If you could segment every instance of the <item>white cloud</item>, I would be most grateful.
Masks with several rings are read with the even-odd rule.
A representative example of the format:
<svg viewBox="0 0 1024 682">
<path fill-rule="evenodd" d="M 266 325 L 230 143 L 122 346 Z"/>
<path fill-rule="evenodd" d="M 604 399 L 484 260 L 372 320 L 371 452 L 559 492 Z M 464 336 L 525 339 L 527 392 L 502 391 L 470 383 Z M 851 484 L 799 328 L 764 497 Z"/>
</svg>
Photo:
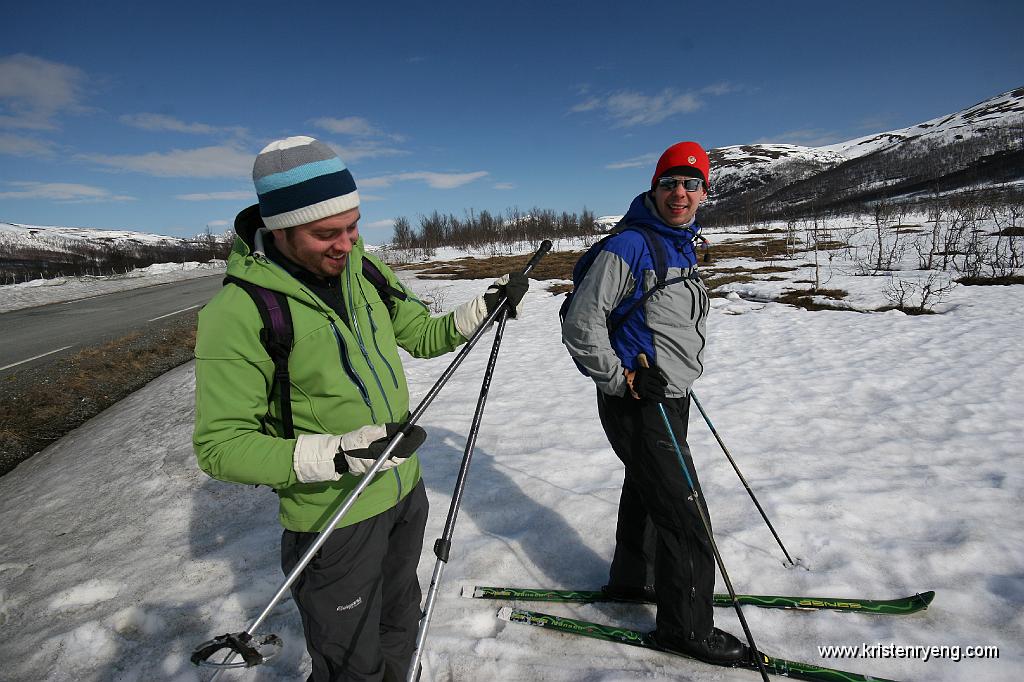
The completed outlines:
<svg viewBox="0 0 1024 682">
<path fill-rule="evenodd" d="M 720 83 L 707 86 L 698 91 L 680 92 L 672 88 L 666 88 L 655 94 L 646 94 L 628 90 L 590 96 L 569 108 L 569 113 L 580 113 L 594 111 L 600 111 L 613 120 L 617 127 L 630 127 L 640 125 L 653 125 L 680 114 L 690 113 L 704 106 L 703 96 L 720 96 L 736 90 L 736 86 L 726 83 Z"/>
<path fill-rule="evenodd" d="M 221 145 L 188 150 L 173 150 L 165 153 L 155 152 L 138 155 L 106 155 L 96 154 L 78 155 L 81 159 L 120 170 L 137 172 L 160 177 L 227 178 L 248 177 L 256 154 L 228 145 Z"/>
<path fill-rule="evenodd" d="M 678 93 L 669 87 L 660 93 L 650 96 L 635 92 L 627 91 L 614 94 L 607 99 L 604 104 L 608 114 L 621 126 L 648 125 L 659 123 L 669 117 L 681 113 L 690 113 L 700 108 L 704 104 L 694 93 Z"/>
<path fill-rule="evenodd" d="M 58 127 L 54 121 L 58 114 L 67 111 L 75 112 L 85 110 L 79 102 L 86 79 L 84 72 L 75 67 L 24 54 L 16 54 L 0 59 L 0 127 L 21 129 L 50 130 Z"/>
<path fill-rule="evenodd" d="M 310 120 L 310 124 L 334 134 L 341 134 L 359 138 L 385 137 L 395 142 L 405 142 L 405 136 L 386 132 L 363 117 L 352 116 L 343 118 L 322 117 Z"/>
<path fill-rule="evenodd" d="M 515 184 L 508 182 L 501 182 L 493 185 L 493 188 L 497 190 L 511 190 L 516 188 Z"/>
<path fill-rule="evenodd" d="M 70 203 L 90 203 L 130 201 L 135 198 L 124 195 L 115 195 L 103 188 L 87 185 L 67 183 L 47 183 L 27 181 L 15 181 L 6 184 L 19 189 L 12 191 L 0 192 L 0 199 L 39 199 Z"/>
<path fill-rule="evenodd" d="M 621 169 L 653 166 L 660 157 L 660 153 L 649 153 L 621 161 L 608 164 L 604 168 L 614 170 Z"/>
<path fill-rule="evenodd" d="M 716 96 L 720 96 L 739 91 L 740 87 L 727 82 L 722 82 L 703 87 L 700 91 L 701 93 Z"/>
<path fill-rule="evenodd" d="M 335 134 L 343 134 L 357 136 L 376 136 L 383 135 L 383 131 L 371 124 L 367 119 L 360 117 L 353 116 L 339 119 L 337 118 L 323 117 L 311 120 L 310 123 L 315 126 Z"/>
<path fill-rule="evenodd" d="M 350 145 L 343 145 L 331 144 L 345 163 L 352 163 L 364 159 L 399 156 L 411 154 L 410 152 L 392 147 L 388 147 L 372 142 L 363 142 Z"/>
<path fill-rule="evenodd" d="M 360 226 L 361 227 L 369 229 L 376 228 L 390 228 L 394 226 L 394 219 L 384 219 L 376 221 L 369 223 L 361 223 Z"/>
<path fill-rule="evenodd" d="M 31 137 L 7 134 L 0 134 L 0 154 L 23 157 L 49 157 L 54 155 L 56 145 L 52 142 Z"/>
<path fill-rule="evenodd" d="M 253 190 L 247 191 L 229 191 L 176 195 L 175 198 L 180 200 L 189 201 L 230 200 L 233 201 L 255 199 L 256 196 Z"/>
<path fill-rule="evenodd" d="M 167 115 L 152 113 L 140 113 L 138 114 L 127 114 L 120 117 L 122 122 L 133 127 L 153 131 L 166 131 L 196 134 L 212 134 L 225 132 L 243 136 L 247 132 L 245 128 L 236 126 L 221 127 L 200 123 L 188 123 Z"/>
<path fill-rule="evenodd" d="M 570 110 L 570 112 L 576 113 L 594 110 L 601 106 L 600 100 L 596 98 L 590 98 L 574 106 Z"/>
<path fill-rule="evenodd" d="M 214 220 L 207 223 L 207 226 L 212 228 L 215 227 L 227 227 L 232 225 L 231 221 L 225 220 Z"/>
<path fill-rule="evenodd" d="M 421 181 L 434 189 L 453 189 L 472 182 L 490 174 L 485 171 L 480 171 L 468 173 L 445 173 L 423 171 L 396 174 L 365 179 L 357 182 L 358 187 L 375 188 L 382 188 L 391 186 L 394 182 L 413 181 Z"/>
</svg>

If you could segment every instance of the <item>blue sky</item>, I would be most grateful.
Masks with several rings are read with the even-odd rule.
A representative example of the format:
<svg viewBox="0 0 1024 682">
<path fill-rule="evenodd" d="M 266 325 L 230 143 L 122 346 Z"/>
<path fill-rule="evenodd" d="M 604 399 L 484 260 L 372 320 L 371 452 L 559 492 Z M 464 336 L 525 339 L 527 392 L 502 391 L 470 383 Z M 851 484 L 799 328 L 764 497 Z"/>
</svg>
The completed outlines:
<svg viewBox="0 0 1024 682">
<path fill-rule="evenodd" d="M 657 156 L 667 145 L 690 138 L 710 147 L 756 142 L 822 145 L 918 123 L 1024 85 L 1024 4 L 1016 2 L 605 2 L 319 2 L 29 3 L 4 0 L 0 30 L 0 221 L 134 230 L 183 236 L 226 229 L 238 211 L 256 200 L 250 177 L 252 158 L 268 141 L 306 133 L 332 144 L 353 172 L 362 197 L 363 232 L 369 242 L 387 241 L 393 218 L 439 212 L 544 208 L 621 215 L 634 195 L 646 188 Z"/>
</svg>

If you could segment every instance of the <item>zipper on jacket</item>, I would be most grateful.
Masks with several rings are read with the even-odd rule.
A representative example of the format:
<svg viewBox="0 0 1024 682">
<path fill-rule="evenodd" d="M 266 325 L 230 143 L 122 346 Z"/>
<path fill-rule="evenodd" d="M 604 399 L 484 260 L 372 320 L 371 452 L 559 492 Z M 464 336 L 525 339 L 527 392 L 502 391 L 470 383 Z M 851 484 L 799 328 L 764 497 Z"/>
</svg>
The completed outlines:
<svg viewBox="0 0 1024 682">
<path fill-rule="evenodd" d="M 348 283 L 348 306 L 353 327 L 360 350 L 366 363 L 374 377 L 383 398 L 389 414 L 390 421 L 394 422 L 394 414 L 382 383 L 370 358 L 361 334 L 354 306 L 354 293 L 352 289 L 351 270 L 351 266 L 346 269 L 346 276 Z"/>
<path fill-rule="evenodd" d="M 367 316 L 370 322 L 371 328 L 371 335 L 374 343 L 375 349 L 382 361 L 388 369 L 393 381 L 394 387 L 399 388 L 397 377 L 394 370 L 381 351 L 377 337 L 378 328 L 373 318 L 372 310 L 372 306 L 366 298 L 366 293 L 360 280 L 359 287 L 364 300 L 367 300 L 366 307 Z"/>
<path fill-rule="evenodd" d="M 397 489 L 396 502 L 400 501 L 402 496 L 402 481 L 400 476 L 398 472 L 398 467 L 393 467 L 393 471 L 395 476 L 397 485 Z"/>
<path fill-rule="evenodd" d="M 377 337 L 378 328 L 375 323 L 372 316 L 372 308 L 371 304 L 367 303 L 366 308 L 369 321 L 370 319 L 371 329 L 371 334 L 377 354 L 388 369 L 392 379 L 395 388 L 398 388 L 397 377 L 392 367 L 381 351 Z"/>
<path fill-rule="evenodd" d="M 377 421 L 371 400 L 366 387 L 356 372 L 349 359 L 346 352 L 346 345 L 334 320 L 330 317 L 329 313 L 324 313 L 330 324 L 338 345 L 340 359 L 344 372 L 356 386 L 365 404 L 369 408 L 373 424 Z M 255 260 L 278 268 L 287 274 L 287 271 L 260 251 L 253 251 L 252 256 Z M 309 291 L 303 286 L 302 290 L 316 300 L 320 298 Z M 363 356 L 367 355 L 365 349 L 363 349 Z M 390 404 L 388 406 L 389 414 L 391 411 Z M 388 402 L 385 395 L 385 402 Z"/>
<path fill-rule="evenodd" d="M 700 311 L 694 325 L 694 329 L 701 340 L 701 345 L 694 357 L 700 367 L 700 374 L 702 375 L 704 370 L 704 366 L 700 356 L 706 346 L 706 338 L 700 331 L 700 321 L 708 316 L 710 309 L 710 298 L 705 288 L 701 297 L 701 304 Z M 697 292 L 702 293 L 702 287 L 697 286 Z"/>
<path fill-rule="evenodd" d="M 366 387 L 358 376 L 348 359 L 345 350 L 345 345 L 338 329 L 334 321 L 329 319 L 334 334 L 339 347 L 339 355 L 345 372 L 357 387 L 364 402 L 370 410 L 373 423 L 377 423 L 375 412 Z"/>
<path fill-rule="evenodd" d="M 697 306 L 698 292 L 694 290 L 689 280 L 684 280 L 685 286 L 691 295 L 691 321 L 696 322 Z M 703 302 L 701 302 L 701 308 L 703 308 Z"/>
</svg>

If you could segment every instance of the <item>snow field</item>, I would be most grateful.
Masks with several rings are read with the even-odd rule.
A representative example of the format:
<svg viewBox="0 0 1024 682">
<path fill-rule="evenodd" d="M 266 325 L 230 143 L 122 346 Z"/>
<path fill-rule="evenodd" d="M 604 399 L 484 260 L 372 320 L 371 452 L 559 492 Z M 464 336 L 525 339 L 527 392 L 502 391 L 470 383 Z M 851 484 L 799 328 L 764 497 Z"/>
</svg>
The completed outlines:
<svg viewBox="0 0 1024 682">
<path fill-rule="evenodd" d="M 943 315 L 809 311 L 737 298 L 713 299 L 705 373 L 694 389 L 798 565 L 790 568 L 696 409 L 691 411 L 690 442 L 720 548 L 735 587 L 741 592 L 887 598 L 932 589 L 938 593 L 929 610 L 905 618 L 744 609 L 759 646 L 776 655 L 894 679 L 1015 680 L 1024 638 L 1024 536 L 1017 511 L 1024 494 L 1021 458 L 1024 361 L 1019 287 L 957 287 Z M 210 676 L 187 663 L 191 648 L 215 635 L 246 628 L 279 586 L 277 504 L 270 490 L 215 482 L 198 471 L 191 449 L 193 367 L 187 364 L 158 379 L 0 479 L 3 563 L 0 567 L 0 652 L 11 680 L 205 680 Z M 432 680 L 754 680 L 756 673 L 715 668 L 645 651 L 498 621 L 498 603 L 460 597 L 462 584 L 598 588 L 607 579 L 622 472 L 597 421 L 593 385 L 578 373 L 559 342 L 557 311 L 560 301 L 534 282 L 522 319 L 508 322 L 427 644 L 425 668 Z M 432 541 L 441 536 L 491 342 L 484 337 L 420 421 L 430 436 L 421 451 L 431 508 L 419 570 L 425 593 L 435 561 Z M 820 659 L 817 645 L 999 645 L 999 660 Z M 220 679 L 295 680 L 309 672 L 295 606 L 285 600 L 263 627 L 285 639 L 285 649 L 271 664 Z M 643 629 L 654 627 L 652 606 L 538 604 L 527 608 Z M 414 405 L 452 359 L 451 355 L 427 361 L 406 360 Z M 482 292 L 490 280 L 450 282 L 450 306 Z M 740 628 L 731 609 L 716 609 L 716 624 L 739 634 Z M 439 283 L 412 281 L 420 292 Z"/>
</svg>

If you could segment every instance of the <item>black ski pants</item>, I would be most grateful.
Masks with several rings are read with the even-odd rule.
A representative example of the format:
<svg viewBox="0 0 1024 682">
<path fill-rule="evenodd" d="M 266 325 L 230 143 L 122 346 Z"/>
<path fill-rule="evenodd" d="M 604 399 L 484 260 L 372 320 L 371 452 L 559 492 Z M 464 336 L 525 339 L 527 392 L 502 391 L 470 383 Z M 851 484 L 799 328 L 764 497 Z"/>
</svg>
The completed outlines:
<svg viewBox="0 0 1024 682">
<path fill-rule="evenodd" d="M 361 522 L 334 530 L 291 588 L 292 596 L 299 609 L 313 668 L 307 682 L 405 681 L 414 649 L 421 612 L 421 591 L 417 575 L 417 566 L 421 552 L 428 507 L 424 486 L 421 482 L 393 508 Z M 282 568 L 287 575 L 295 566 L 318 534 L 285 530 L 282 539 Z"/>
<path fill-rule="evenodd" d="M 626 467 L 618 512 L 615 550 L 610 571 L 610 585 L 622 587 L 639 587 L 653 582 L 657 596 L 657 632 L 663 636 L 677 640 L 700 640 L 710 634 L 713 624 L 714 555 L 671 439 L 666 430 L 657 402 L 607 395 L 598 390 L 599 416 L 613 450 Z M 686 440 L 690 398 L 668 398 L 662 403 L 706 513 L 700 486 Z"/>
</svg>

